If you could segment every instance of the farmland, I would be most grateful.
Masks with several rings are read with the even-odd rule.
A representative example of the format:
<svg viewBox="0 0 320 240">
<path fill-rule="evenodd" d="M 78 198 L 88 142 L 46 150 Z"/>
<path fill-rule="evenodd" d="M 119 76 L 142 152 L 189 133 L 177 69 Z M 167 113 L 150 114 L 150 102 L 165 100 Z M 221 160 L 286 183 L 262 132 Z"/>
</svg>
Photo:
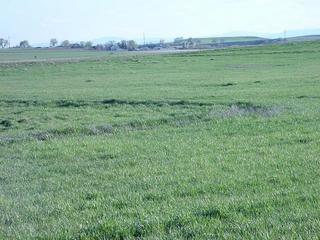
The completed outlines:
<svg viewBox="0 0 320 240">
<path fill-rule="evenodd" d="M 0 63 L 5 63 L 27 62 L 34 61 L 32 62 L 39 61 L 54 61 L 69 60 L 86 59 L 90 59 L 94 58 L 95 59 L 102 56 L 104 56 L 107 54 L 105 52 L 91 51 L 86 50 L 58 49 L 22 49 L 16 48 L 18 49 L 1 49 L 0 54 Z"/>
<path fill-rule="evenodd" d="M 160 54 L 113 54 L 102 52 L 61 50 L 50 53 L 44 50 L 0 50 L 0 239 L 281 239 L 318 239 L 320 226 L 319 198 L 320 194 L 320 42 L 308 42 L 282 45 L 214 50 L 188 53 Z M 34 55 L 43 60 L 34 63 Z"/>
</svg>

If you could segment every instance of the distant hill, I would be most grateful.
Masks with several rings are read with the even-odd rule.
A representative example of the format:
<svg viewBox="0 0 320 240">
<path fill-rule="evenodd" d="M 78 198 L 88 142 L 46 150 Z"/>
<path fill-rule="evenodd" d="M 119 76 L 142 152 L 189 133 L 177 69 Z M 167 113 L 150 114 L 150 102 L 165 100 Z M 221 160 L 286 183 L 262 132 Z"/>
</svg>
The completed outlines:
<svg viewBox="0 0 320 240">
<path fill-rule="evenodd" d="M 279 39 L 283 39 L 283 36 L 278 38 L 265 38 L 253 36 L 236 36 L 234 37 L 221 37 L 201 38 L 193 38 L 193 40 L 197 41 L 201 44 L 223 43 L 230 43 L 251 42 L 258 42 L 262 41 L 269 42 L 267 41 L 273 42 Z M 285 39 L 289 42 L 313 41 L 317 41 L 320 40 L 320 34 L 318 35 L 305 35 L 292 37 L 288 37 Z M 185 41 L 186 39 L 182 40 L 180 41 Z"/>
<path fill-rule="evenodd" d="M 304 36 L 288 37 L 284 42 L 284 36 L 277 38 L 265 38 L 254 36 L 245 36 L 223 37 L 218 37 L 196 38 L 192 38 L 182 39 L 182 38 L 177 41 L 171 43 L 171 46 L 178 48 L 204 48 L 202 49 L 211 48 L 216 48 L 236 46 L 250 46 L 259 45 L 276 44 L 290 42 L 315 41 L 320 40 L 320 35 L 308 35 Z"/>
<path fill-rule="evenodd" d="M 320 40 L 320 35 L 305 35 L 307 36 L 302 36 L 287 38 L 287 41 L 291 42 L 295 42 L 310 41 L 316 41 Z"/>
<path fill-rule="evenodd" d="M 114 37 L 102 37 L 104 38 L 100 38 L 92 40 L 93 43 L 96 44 L 104 44 L 111 41 L 119 42 L 122 40 L 133 40 L 137 42 L 139 44 L 143 44 L 144 42 L 144 41 L 143 37 L 139 38 L 132 38 Z M 148 43 L 159 43 L 162 38 L 158 37 L 146 37 L 145 42 Z M 165 39 L 166 43 L 167 42 L 173 41 L 173 39 Z"/>
<path fill-rule="evenodd" d="M 286 35 L 284 32 L 278 33 L 267 33 L 241 32 L 233 32 L 220 35 L 222 36 L 206 37 L 196 37 L 191 39 L 200 41 L 200 45 L 212 44 L 217 43 L 224 43 L 227 45 L 232 45 L 232 43 L 238 43 L 245 44 L 245 42 L 250 43 L 271 43 L 276 42 L 277 39 L 282 39 L 285 35 L 288 42 L 309 41 L 315 41 L 320 40 L 320 29 L 305 29 L 301 30 L 292 30 L 286 31 Z M 144 40 L 142 36 L 139 38 L 131 38 L 115 37 L 109 36 L 111 37 L 104 37 L 91 40 L 95 44 L 104 44 L 110 41 L 114 41 L 118 42 L 122 40 L 135 40 L 139 44 L 143 44 Z M 146 37 L 145 42 L 150 43 L 159 44 L 161 37 Z M 48 47 L 50 43 L 33 43 L 32 46 L 35 47 Z M 173 38 L 164 38 L 167 43 L 173 42 Z M 189 38 L 184 38 L 182 41 Z M 71 42 L 77 42 L 76 40 Z"/>
<path fill-rule="evenodd" d="M 246 36 L 256 36 L 264 38 L 272 39 L 283 38 L 284 36 L 284 31 L 277 33 L 269 33 L 249 32 L 233 32 L 222 34 L 221 37 L 227 37 Z M 290 30 L 286 31 L 286 37 L 288 38 L 301 36 L 316 35 L 320 35 L 320 29 L 301 29 L 299 30 Z"/>
<path fill-rule="evenodd" d="M 223 42 L 224 43 L 243 42 L 248 42 L 260 40 L 266 40 L 263 38 L 252 36 L 237 36 L 235 37 L 220 37 L 202 38 L 193 38 L 193 40 L 198 41 L 199 41 L 200 44 L 206 44 L 219 43 Z"/>
<path fill-rule="evenodd" d="M 222 34 L 221 36 L 216 36 L 212 35 L 207 37 L 195 37 L 192 39 L 200 39 L 201 44 L 208 44 L 215 40 L 221 40 L 225 42 L 235 42 L 254 41 L 266 39 L 276 39 L 284 37 L 284 31 L 279 33 L 268 33 L 246 32 L 234 32 Z M 304 29 L 300 30 L 290 30 L 286 31 L 286 37 L 289 38 L 304 36 L 320 35 L 320 29 Z M 122 40 L 135 40 L 139 45 L 144 43 L 143 37 L 137 38 L 132 38 L 130 39 L 122 37 L 117 37 L 111 36 L 109 37 L 104 37 L 91 40 L 96 44 L 102 44 L 106 43 L 110 41 L 114 41 L 118 42 Z M 150 37 L 146 36 L 145 43 L 159 43 L 161 37 Z M 174 40 L 171 38 L 164 38 L 166 42 L 171 42 Z M 184 37 L 187 38 L 189 37 Z"/>
<path fill-rule="evenodd" d="M 297 37 L 302 36 L 319 35 L 320 35 L 320 29 L 311 29 L 307 30 L 291 30 L 286 32 L 286 37 L 289 38 Z M 275 36 L 270 35 L 269 38 L 282 38 L 284 35 L 284 33 L 278 33 L 280 34 L 275 34 Z"/>
</svg>

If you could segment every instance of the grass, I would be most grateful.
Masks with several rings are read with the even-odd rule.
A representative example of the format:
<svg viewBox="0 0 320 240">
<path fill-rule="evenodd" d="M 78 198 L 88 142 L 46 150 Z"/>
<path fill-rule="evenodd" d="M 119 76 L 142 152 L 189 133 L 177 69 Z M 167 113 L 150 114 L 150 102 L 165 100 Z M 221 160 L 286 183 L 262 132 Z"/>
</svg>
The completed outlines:
<svg viewBox="0 0 320 240">
<path fill-rule="evenodd" d="M 70 50 L 62 49 L 22 49 L 16 48 L 18 49 L 0 49 L 0 63 L 7 62 L 23 62 L 32 60 L 33 61 L 37 61 L 54 60 L 56 61 L 66 59 L 87 59 L 103 57 L 111 53 L 100 51 L 96 51 L 76 49 L 75 50 L 69 49 Z"/>
<path fill-rule="evenodd" d="M 318 239 L 320 224 L 319 212 L 320 116 L 320 44 L 315 42 L 274 46 L 242 48 L 190 53 L 154 55 L 107 55 L 100 59 L 71 62 L 52 61 L 36 63 L 30 62 L 0 65 L 0 239 L 280 239 Z"/>
</svg>

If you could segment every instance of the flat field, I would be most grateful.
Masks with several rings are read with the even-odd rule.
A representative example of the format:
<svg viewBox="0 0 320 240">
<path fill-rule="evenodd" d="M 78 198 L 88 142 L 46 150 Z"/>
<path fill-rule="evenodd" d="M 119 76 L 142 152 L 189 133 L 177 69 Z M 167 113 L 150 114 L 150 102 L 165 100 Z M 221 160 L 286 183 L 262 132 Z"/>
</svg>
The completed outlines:
<svg viewBox="0 0 320 240">
<path fill-rule="evenodd" d="M 106 52 L 100 51 L 96 51 L 77 49 L 68 49 L 70 50 L 62 49 L 35 49 L 37 48 L 29 49 L 22 49 L 16 48 L 18 49 L 0 49 L 0 63 L 17 63 L 17 62 L 21 63 L 33 61 L 31 62 L 55 61 L 59 61 L 74 60 L 72 61 L 88 59 L 89 60 L 94 59 L 111 54 Z"/>
<path fill-rule="evenodd" d="M 4 63 L 0 64 L 0 239 L 319 239 L 320 232 L 320 42 L 310 42 L 285 45 L 243 48 L 175 54 L 123 54 L 89 53 L 103 55 L 96 59 L 83 59 L 79 61 L 56 61 L 45 52 L 41 52 L 48 61 Z M 0 59 L 10 60 L 12 53 L 0 51 Z M 21 60 L 30 60 L 29 51 L 21 52 Z M 63 52 L 63 56 L 77 55 L 83 53 Z"/>
</svg>

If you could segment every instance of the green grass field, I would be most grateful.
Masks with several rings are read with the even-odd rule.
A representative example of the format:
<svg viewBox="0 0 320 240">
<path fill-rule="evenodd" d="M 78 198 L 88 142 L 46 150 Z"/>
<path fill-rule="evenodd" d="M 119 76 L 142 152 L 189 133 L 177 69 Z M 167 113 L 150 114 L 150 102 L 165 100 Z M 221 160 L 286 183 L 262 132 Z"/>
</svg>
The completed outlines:
<svg viewBox="0 0 320 240">
<path fill-rule="evenodd" d="M 19 62 L 27 62 L 34 61 L 32 62 L 49 61 L 75 60 L 92 59 L 96 59 L 111 54 L 103 51 L 99 51 L 72 49 L 31 49 L 33 48 L 27 49 L 22 49 L 16 48 L 18 49 L 0 49 L 0 64 L 10 62 L 14 63 Z"/>
<path fill-rule="evenodd" d="M 35 63 L 30 62 L 0 64 L 0 239 L 318 239 L 320 230 L 320 107 L 320 42 L 231 49 L 188 53 L 153 55 L 129 54 L 99 56 L 99 60 L 85 60 L 77 62 L 52 61 Z M 61 52 L 63 56 L 79 56 L 77 52 Z M 21 59 L 31 59 L 27 51 L 20 53 Z M 41 52 L 44 59 L 51 59 L 45 52 Z M 8 59 L 15 53 L 7 52 Z"/>
</svg>

